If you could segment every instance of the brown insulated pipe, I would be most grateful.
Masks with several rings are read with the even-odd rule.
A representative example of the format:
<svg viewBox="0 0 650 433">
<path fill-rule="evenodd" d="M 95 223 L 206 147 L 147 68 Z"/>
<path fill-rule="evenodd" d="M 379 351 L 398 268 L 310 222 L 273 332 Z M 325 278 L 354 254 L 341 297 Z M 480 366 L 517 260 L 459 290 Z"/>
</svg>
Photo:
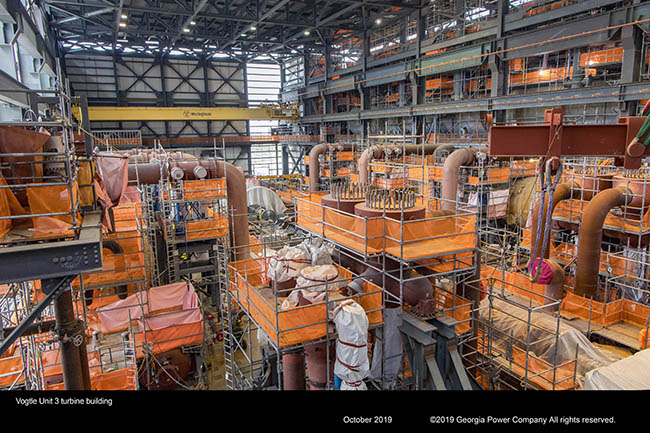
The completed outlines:
<svg viewBox="0 0 650 433">
<path fill-rule="evenodd" d="M 282 355 L 283 377 L 283 390 L 305 390 L 305 383 L 304 352 L 300 351 L 295 351 L 297 352 L 286 353 Z"/>
<path fill-rule="evenodd" d="M 334 366 L 336 355 L 335 342 L 329 343 L 329 355 L 328 352 L 328 345 L 325 341 L 321 343 L 311 344 L 306 346 L 304 350 L 306 361 L 307 374 L 310 384 L 309 390 L 327 390 L 328 381 L 333 384 L 334 378 Z"/>
<path fill-rule="evenodd" d="M 320 168 L 319 157 L 322 154 L 326 152 L 331 148 L 335 148 L 341 150 L 343 149 L 343 145 L 337 144 L 321 143 L 311 148 L 309 155 L 309 192 L 314 193 L 319 191 Z"/>
<path fill-rule="evenodd" d="M 629 189 L 622 187 L 605 189 L 599 193 L 587 204 L 582 217 L 579 232 L 575 293 L 586 298 L 596 298 L 598 285 L 599 266 L 604 222 L 606 217 L 610 210 L 616 207 L 625 205 L 634 198 Z"/>
<path fill-rule="evenodd" d="M 458 188 L 459 175 L 460 167 L 473 164 L 475 160 L 475 156 L 477 152 L 488 152 L 488 147 L 472 148 L 469 147 L 458 149 L 451 153 L 445 161 L 443 168 L 443 177 L 441 191 L 441 209 L 455 211 L 456 209 L 456 199 Z"/>
<path fill-rule="evenodd" d="M 565 200 L 572 198 L 580 198 L 580 188 L 578 184 L 574 182 L 566 182 L 558 185 L 554 191 L 552 204 L 551 215 L 559 202 Z M 544 204 L 541 222 L 539 219 L 539 213 L 541 204 L 538 200 L 533 209 L 531 224 L 531 250 L 534 248 L 537 236 L 537 232 L 538 224 L 542 224 L 541 230 L 542 236 L 545 232 L 545 225 L 547 214 L 547 206 Z M 540 242 L 537 249 L 530 257 L 541 257 L 542 242 Z M 551 242 L 548 242 L 546 248 L 543 253 L 543 258 L 549 258 L 550 246 Z"/>
<path fill-rule="evenodd" d="M 162 162 L 162 171 L 160 163 L 136 164 L 129 164 L 129 181 L 138 179 L 140 184 L 155 184 L 159 182 L 161 175 L 166 176 L 168 172 L 172 172 L 176 169 L 182 170 L 183 174 L 182 179 L 190 180 L 203 178 L 203 173 L 207 179 L 220 178 L 226 178 L 226 186 L 228 198 L 228 218 L 231 223 L 230 231 L 233 241 L 234 259 L 238 261 L 250 258 L 249 248 L 248 213 L 245 176 L 239 168 L 229 163 L 212 159 L 202 159 L 194 161 L 172 161 L 168 164 Z"/>
<path fill-rule="evenodd" d="M 413 144 L 402 145 L 396 144 L 372 146 L 363 151 L 359 160 L 359 183 L 362 185 L 366 185 L 370 182 L 368 166 L 371 160 L 376 159 L 383 158 L 385 153 L 388 152 L 390 156 L 391 152 L 397 155 L 404 155 L 415 154 L 422 155 L 422 150 L 424 155 L 431 155 L 438 149 L 443 147 L 447 148 L 452 145 L 446 145 L 430 144 L 428 143 L 423 145 Z"/>
</svg>

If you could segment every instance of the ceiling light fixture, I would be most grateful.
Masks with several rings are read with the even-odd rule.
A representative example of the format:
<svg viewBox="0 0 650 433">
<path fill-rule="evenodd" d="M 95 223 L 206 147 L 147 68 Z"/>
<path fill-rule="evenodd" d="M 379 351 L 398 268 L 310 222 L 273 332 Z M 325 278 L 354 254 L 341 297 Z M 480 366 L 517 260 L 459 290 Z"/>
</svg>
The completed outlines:
<svg viewBox="0 0 650 433">
<path fill-rule="evenodd" d="M 184 28 L 183 31 L 187 33 L 191 32 L 190 31 L 190 29 L 188 28 Z"/>
<path fill-rule="evenodd" d="M 197 23 L 195 21 L 191 21 L 190 24 L 190 25 L 194 25 Z"/>
<path fill-rule="evenodd" d="M 128 25 L 124 22 L 120 22 L 119 26 L 124 28 L 125 27 Z"/>
<path fill-rule="evenodd" d="M 377 25 L 381 24 L 382 20 L 381 18 L 377 18 L 375 21 L 375 22 Z"/>
<path fill-rule="evenodd" d="M 121 17 L 122 19 L 126 19 L 129 17 L 125 14 L 122 14 Z"/>
<path fill-rule="evenodd" d="M 250 29 L 251 31 L 255 31 L 257 29 L 256 26 L 251 26 Z"/>
<path fill-rule="evenodd" d="M 310 31 L 309 30 L 305 30 L 304 33 L 305 36 L 309 36 L 310 35 Z"/>
</svg>

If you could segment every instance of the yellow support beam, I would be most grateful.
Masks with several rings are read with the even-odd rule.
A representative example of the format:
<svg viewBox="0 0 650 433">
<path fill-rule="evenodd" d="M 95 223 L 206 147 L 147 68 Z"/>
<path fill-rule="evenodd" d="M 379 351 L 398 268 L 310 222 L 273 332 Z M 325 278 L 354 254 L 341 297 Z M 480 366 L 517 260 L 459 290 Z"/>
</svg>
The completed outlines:
<svg viewBox="0 0 650 433">
<path fill-rule="evenodd" d="M 90 121 L 127 121 L 131 120 L 148 121 L 208 120 L 289 120 L 298 118 L 298 110 L 294 107 L 268 106 L 263 105 L 257 108 L 221 107 L 154 107 L 144 106 L 112 107 L 96 106 L 88 107 Z M 80 107 L 74 107 L 73 114 L 80 120 Z"/>
</svg>

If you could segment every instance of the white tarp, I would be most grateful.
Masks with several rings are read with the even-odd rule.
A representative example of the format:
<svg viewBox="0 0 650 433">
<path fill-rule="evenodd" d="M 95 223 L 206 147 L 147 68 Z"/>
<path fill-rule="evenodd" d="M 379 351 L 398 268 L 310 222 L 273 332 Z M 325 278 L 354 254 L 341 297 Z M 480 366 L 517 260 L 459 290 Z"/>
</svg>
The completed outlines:
<svg viewBox="0 0 650 433">
<path fill-rule="evenodd" d="M 273 281 L 280 283 L 287 281 L 298 276 L 301 270 L 311 264 L 311 254 L 302 244 L 296 247 L 292 247 L 286 246 L 282 248 L 270 257 L 267 275 Z"/>
<path fill-rule="evenodd" d="M 607 366 L 598 368 L 587 373 L 585 377 L 584 390 L 645 390 L 650 389 L 650 376 L 648 373 L 650 370 L 650 348 L 639 352 L 634 355 L 615 362 Z"/>
<path fill-rule="evenodd" d="M 338 335 L 336 347 L 336 361 L 334 367 L 334 374 L 341 379 L 341 390 L 367 390 L 363 380 L 369 373 L 369 364 L 367 348 L 368 322 L 365 310 L 356 302 L 349 300 L 338 305 L 333 314 L 333 318 Z"/>
<path fill-rule="evenodd" d="M 299 293 L 312 304 L 326 300 L 327 292 L 337 291 L 345 286 L 345 282 L 339 276 L 338 271 L 334 265 L 317 265 L 303 268 L 300 272 L 296 280 L 296 287 L 282 303 L 281 309 L 285 310 L 296 307 L 299 303 Z"/>
<path fill-rule="evenodd" d="M 260 186 L 256 186 L 251 184 L 247 184 L 247 200 L 248 206 L 256 205 L 272 211 L 277 215 L 283 214 L 287 209 L 282 200 L 275 192 L 268 188 Z"/>
<path fill-rule="evenodd" d="M 386 308 L 383 312 L 384 326 L 376 330 L 376 340 L 373 351 L 372 364 L 369 378 L 376 382 L 381 383 L 383 378 L 385 389 L 391 389 L 395 384 L 402 360 L 403 344 L 399 328 L 402 324 L 401 312 L 402 308 Z"/>
</svg>

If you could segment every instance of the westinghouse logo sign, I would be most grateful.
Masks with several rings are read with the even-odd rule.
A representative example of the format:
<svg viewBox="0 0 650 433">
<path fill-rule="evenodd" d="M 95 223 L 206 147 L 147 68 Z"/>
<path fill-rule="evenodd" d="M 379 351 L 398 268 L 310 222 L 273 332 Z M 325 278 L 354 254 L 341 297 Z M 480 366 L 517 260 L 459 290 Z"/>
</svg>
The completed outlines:
<svg viewBox="0 0 650 433">
<path fill-rule="evenodd" d="M 186 118 L 203 118 L 208 117 L 212 114 L 208 113 L 210 112 L 194 111 L 187 110 L 183 112 L 183 117 Z"/>
</svg>

